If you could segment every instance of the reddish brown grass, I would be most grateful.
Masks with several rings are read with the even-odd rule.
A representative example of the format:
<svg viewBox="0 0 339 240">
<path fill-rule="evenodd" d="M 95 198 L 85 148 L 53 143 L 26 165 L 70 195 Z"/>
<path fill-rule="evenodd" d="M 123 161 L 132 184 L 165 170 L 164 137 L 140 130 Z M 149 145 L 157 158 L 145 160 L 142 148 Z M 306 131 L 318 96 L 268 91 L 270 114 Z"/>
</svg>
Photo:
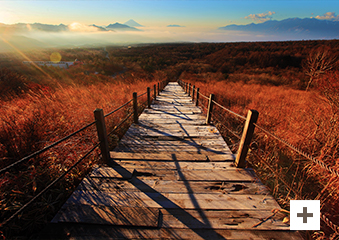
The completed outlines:
<svg viewBox="0 0 339 240">
<path fill-rule="evenodd" d="M 152 87 L 157 81 L 146 81 L 135 73 L 134 77 L 129 75 L 119 76 L 112 82 L 100 82 L 95 84 L 69 85 L 60 85 L 57 89 L 43 92 L 40 88 L 36 91 L 30 90 L 20 96 L 7 101 L 0 100 L 0 160 L 0 169 L 52 143 L 94 121 L 93 111 L 97 108 L 102 108 L 106 114 L 130 100 L 134 91 L 140 94 L 146 91 L 146 87 Z M 43 154 L 15 167 L 0 177 L 1 219 L 6 219 L 39 192 L 53 180 L 59 176 L 79 159 L 98 141 L 94 125 L 79 134 L 60 144 Z M 45 223 L 49 221 L 62 202 L 66 199 L 68 195 L 90 168 L 94 164 L 98 163 L 98 151 L 97 151 L 85 160 L 61 182 L 40 198 L 17 218 L 8 224 L 5 235 L 10 236 L 14 234 L 30 234 Z M 109 131 L 123 119 L 131 110 L 131 106 L 126 106 L 125 108 L 106 118 L 106 124 Z M 128 127 L 128 123 L 114 135 L 109 138 L 114 141 L 110 147 L 114 147 L 118 139 Z M 156 75 L 156 80 L 160 80 L 161 75 Z M 139 102 L 144 102 L 145 98 L 141 98 Z"/>
<path fill-rule="evenodd" d="M 189 78 L 181 80 L 188 82 L 200 88 L 200 92 L 207 96 L 211 93 L 216 94 L 216 101 L 222 105 L 239 114 L 246 116 L 248 109 L 256 109 L 259 113 L 258 124 L 264 128 L 321 161 L 334 169 L 339 170 L 339 138 L 339 108 L 334 106 L 336 101 L 330 101 L 323 88 L 321 92 L 315 91 L 306 92 L 285 87 L 266 86 L 254 84 L 246 84 L 242 82 L 199 81 Z M 339 198 L 338 192 L 339 186 L 339 178 L 291 150 L 257 129 L 253 145 L 259 155 L 274 167 L 279 175 L 284 177 L 287 182 L 301 195 L 307 199 L 320 199 L 323 210 L 335 223 L 339 218 L 338 204 Z M 260 178 L 269 186 L 279 202 L 284 207 L 288 207 L 289 201 L 298 197 L 286 189 L 277 177 L 260 162 L 250 154 L 251 167 L 255 168 Z M 232 121 L 233 118 L 220 119 L 215 115 L 215 123 L 221 126 L 219 122 Z M 333 80 L 334 76 L 330 76 L 325 79 L 327 85 L 331 83 L 328 78 L 337 84 L 337 80 Z M 338 95 L 332 88 L 332 98 L 337 99 Z M 230 133 L 226 131 L 224 136 L 227 141 Z M 331 86 L 321 85 L 328 90 Z M 332 87 L 337 90 L 336 85 L 332 83 Z M 231 144 L 236 145 L 233 140 L 229 140 Z M 327 229 L 324 223 L 321 229 Z M 243 124 L 239 120 L 236 125 Z M 236 128 L 235 132 L 241 133 Z M 216 111 L 220 113 L 216 105 Z"/>
</svg>

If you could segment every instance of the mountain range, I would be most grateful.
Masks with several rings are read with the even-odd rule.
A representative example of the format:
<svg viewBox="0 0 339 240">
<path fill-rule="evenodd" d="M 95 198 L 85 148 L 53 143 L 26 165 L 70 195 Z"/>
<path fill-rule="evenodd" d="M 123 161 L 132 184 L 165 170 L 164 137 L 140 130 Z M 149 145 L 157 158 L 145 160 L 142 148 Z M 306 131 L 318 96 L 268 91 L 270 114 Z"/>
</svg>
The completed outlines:
<svg viewBox="0 0 339 240">
<path fill-rule="evenodd" d="M 117 22 L 113 24 L 108 24 L 110 25 L 106 26 L 106 29 L 110 30 L 131 31 L 142 31 L 134 27 L 129 26 L 125 24 L 121 24 Z"/>
<path fill-rule="evenodd" d="M 24 23 L 10 24 L 6 24 L 0 23 L 0 33 L 15 33 L 26 32 L 34 30 L 44 32 L 65 32 L 72 31 L 72 30 L 74 26 L 73 24 L 67 25 L 62 24 L 56 25 L 37 23 L 30 24 Z M 142 31 L 134 27 L 139 27 L 143 26 L 139 24 L 132 19 L 123 24 L 117 22 L 113 24 L 110 24 L 105 27 L 106 26 L 98 26 L 94 24 L 93 24 L 89 26 L 81 26 L 84 28 L 88 27 L 92 27 L 92 30 L 99 31 Z"/>
<path fill-rule="evenodd" d="M 132 19 L 131 19 L 126 22 L 124 24 L 130 27 L 144 27 L 144 26 L 136 22 Z"/>
<path fill-rule="evenodd" d="M 286 34 L 290 36 L 301 36 L 305 38 L 322 38 L 326 39 L 333 38 L 339 38 L 339 21 L 320 20 L 313 18 L 306 18 L 302 19 L 298 18 L 290 18 L 279 21 L 275 20 L 270 20 L 263 23 L 259 23 L 257 24 L 253 23 L 246 25 L 229 25 L 219 28 L 219 30 L 230 30 L 237 31 L 250 32 L 264 34 L 277 34 L 279 35 Z"/>
</svg>

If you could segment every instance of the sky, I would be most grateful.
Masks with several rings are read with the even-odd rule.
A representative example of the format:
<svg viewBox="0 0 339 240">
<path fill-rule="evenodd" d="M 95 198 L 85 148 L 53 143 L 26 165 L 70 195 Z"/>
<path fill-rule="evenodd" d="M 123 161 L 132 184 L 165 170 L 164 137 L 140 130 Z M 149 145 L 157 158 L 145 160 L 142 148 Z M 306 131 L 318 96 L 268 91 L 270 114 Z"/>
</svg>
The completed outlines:
<svg viewBox="0 0 339 240">
<path fill-rule="evenodd" d="M 251 37 L 248 33 L 230 32 L 217 32 L 218 28 L 231 24 L 244 25 L 252 23 L 262 23 L 268 20 L 281 20 L 289 18 L 310 18 L 327 19 L 339 21 L 339 0 L 333 0 L 258 0 L 147 0 L 107 0 L 103 1 L 87 0 L 70 1 L 66 0 L 53 1 L 49 0 L 20 1 L 12 0 L 0 0 L 0 23 L 10 24 L 21 23 L 40 23 L 57 25 L 62 24 L 68 25 L 79 23 L 86 26 L 93 24 L 100 26 L 106 26 L 116 22 L 123 23 L 131 19 L 144 26 L 143 33 L 131 33 L 131 37 L 148 39 L 157 37 L 159 42 L 165 39 L 179 41 L 231 41 L 264 40 L 276 40 L 275 38 L 257 35 Z M 170 25 L 178 25 L 182 27 L 167 27 Z M 120 39 L 127 35 L 120 34 Z"/>
<path fill-rule="evenodd" d="M 279 20 L 296 17 L 305 18 L 320 16 L 328 12 L 335 12 L 339 13 L 339 1 L 335 0 L 328 1 L 328 0 L 319 1 L 313 0 L 304 1 L 298 0 L 291 1 L 267 0 L 253 0 L 249 1 L 235 0 L 203 0 L 199 1 L 189 0 L 172 1 L 170 0 L 153 0 L 149 1 L 135 0 L 126 0 L 122 1 L 114 0 L 98 1 L 88 0 L 68 1 L 64 0 L 54 1 L 45 0 L 25 1 L 18 1 L 14 0 L 8 1 L 0 0 L 0 22 L 10 24 L 22 22 L 27 23 L 40 22 L 38 23 L 58 24 L 62 23 L 67 25 L 75 22 L 79 22 L 85 24 L 108 25 L 109 23 L 122 22 L 132 19 L 147 27 L 164 27 L 171 24 L 181 25 L 190 28 L 204 27 L 213 29 L 230 24 L 248 24 L 252 22 L 257 22 L 255 18 L 250 17 L 254 15 L 267 14 L 271 13 L 270 17 L 275 20 Z"/>
</svg>

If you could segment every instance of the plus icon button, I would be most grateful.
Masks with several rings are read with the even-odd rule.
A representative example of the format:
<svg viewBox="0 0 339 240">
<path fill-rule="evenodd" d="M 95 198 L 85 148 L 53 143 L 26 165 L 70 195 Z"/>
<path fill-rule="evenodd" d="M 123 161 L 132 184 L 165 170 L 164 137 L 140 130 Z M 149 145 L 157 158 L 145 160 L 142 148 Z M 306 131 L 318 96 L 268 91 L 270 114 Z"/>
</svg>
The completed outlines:
<svg viewBox="0 0 339 240">
<path fill-rule="evenodd" d="M 290 230 L 320 230 L 320 200 L 290 200 Z"/>
<path fill-rule="evenodd" d="M 302 217 L 303 219 L 303 223 L 307 223 L 307 218 L 309 217 L 313 217 L 313 213 L 307 213 L 307 207 L 303 207 L 303 213 L 297 213 L 297 217 Z"/>
</svg>

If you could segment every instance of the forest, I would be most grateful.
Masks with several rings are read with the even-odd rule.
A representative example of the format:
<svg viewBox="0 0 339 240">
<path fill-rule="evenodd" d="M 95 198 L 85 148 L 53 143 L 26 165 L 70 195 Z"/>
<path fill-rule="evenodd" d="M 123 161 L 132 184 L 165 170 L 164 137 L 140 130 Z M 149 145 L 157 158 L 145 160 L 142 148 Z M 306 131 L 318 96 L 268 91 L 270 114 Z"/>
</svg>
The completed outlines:
<svg viewBox="0 0 339 240">
<path fill-rule="evenodd" d="M 146 89 L 163 80 L 173 81 L 182 80 L 200 88 L 201 93 L 207 96 L 211 93 L 215 94 L 217 102 L 240 115 L 246 116 L 248 109 L 256 109 L 259 113 L 258 125 L 322 162 L 333 169 L 339 170 L 339 71 L 338 67 L 339 40 L 320 41 L 257 42 L 148 44 L 127 46 L 108 46 L 104 48 L 49 49 L 37 51 L 6 53 L 0 54 L 0 169 L 5 167 L 75 131 L 93 121 L 93 110 L 100 107 L 106 113 L 131 100 L 133 92 L 144 93 Z M 248 167 L 254 168 L 261 180 L 266 185 L 283 208 L 288 209 L 289 199 L 320 199 L 325 216 L 334 223 L 339 223 L 338 199 L 339 178 L 275 141 L 263 131 L 256 131 L 248 159 Z M 55 148 L 51 152 L 40 155 L 0 176 L 1 219 L 7 218 L 26 203 L 57 176 L 61 174 L 92 146 L 96 140 L 95 129 L 91 128 L 78 136 Z M 26 211 L 1 229 L 0 236 L 9 238 L 17 236 L 31 237 L 49 221 L 88 171 L 96 164 L 100 163 L 97 151 L 50 191 L 42 196 Z M 218 109 L 213 116 L 213 122 L 219 129 L 235 154 L 239 141 L 231 133 L 241 134 L 240 122 Z M 49 61 L 53 52 L 58 52 L 62 57 L 62 61 L 78 61 L 67 69 L 23 64 L 23 61 Z M 322 222 L 321 231 L 305 232 L 305 239 L 336 239 L 335 229 Z M 132 110 L 128 108 L 109 118 L 108 128 L 112 129 Z M 129 126 L 130 121 L 110 139 L 110 147 L 114 148 Z M 201 104 L 207 104 L 202 99 Z"/>
</svg>

